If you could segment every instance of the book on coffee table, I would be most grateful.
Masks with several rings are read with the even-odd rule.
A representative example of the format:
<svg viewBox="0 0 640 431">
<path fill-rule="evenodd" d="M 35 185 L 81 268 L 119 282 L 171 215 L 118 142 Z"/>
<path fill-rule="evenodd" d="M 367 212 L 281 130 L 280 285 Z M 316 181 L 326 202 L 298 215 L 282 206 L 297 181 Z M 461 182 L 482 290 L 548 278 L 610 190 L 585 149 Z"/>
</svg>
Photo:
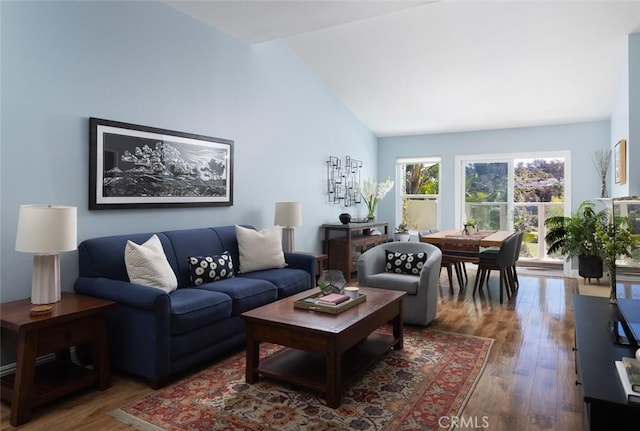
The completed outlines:
<svg viewBox="0 0 640 431">
<path fill-rule="evenodd" d="M 631 385 L 629 381 L 626 373 L 625 366 L 622 361 L 615 361 L 615 363 L 619 378 L 625 393 L 629 402 L 640 403 L 640 393 L 636 392 L 631 389 Z"/>
<path fill-rule="evenodd" d="M 366 301 L 366 296 L 364 293 L 360 292 L 357 298 L 353 299 L 350 298 L 346 295 L 340 295 L 348 298 L 341 303 L 324 303 L 318 300 L 322 297 L 327 296 L 322 294 L 321 292 L 317 292 L 294 301 L 294 308 L 296 308 L 333 314 L 338 314 L 359 304 Z"/>
<path fill-rule="evenodd" d="M 632 390 L 636 392 L 640 392 L 640 360 L 634 358 L 628 357 L 623 357 L 622 362 L 625 367 L 625 370 Z"/>
<path fill-rule="evenodd" d="M 325 305 L 337 305 L 344 302 L 349 300 L 350 298 L 349 296 L 341 294 L 334 293 L 332 294 L 326 295 L 318 298 L 316 302 L 317 303 Z"/>
</svg>

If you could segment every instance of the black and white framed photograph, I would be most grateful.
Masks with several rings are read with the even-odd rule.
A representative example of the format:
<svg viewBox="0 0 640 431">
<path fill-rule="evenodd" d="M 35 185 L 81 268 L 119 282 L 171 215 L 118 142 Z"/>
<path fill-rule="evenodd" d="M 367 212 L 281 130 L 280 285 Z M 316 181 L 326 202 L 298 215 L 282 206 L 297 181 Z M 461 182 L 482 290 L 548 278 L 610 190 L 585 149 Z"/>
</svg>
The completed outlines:
<svg viewBox="0 0 640 431">
<path fill-rule="evenodd" d="M 90 118 L 90 147 L 89 210 L 108 209 L 217 206 L 231 206 L 233 202 L 233 141 L 229 140 L 95 118 Z"/>
</svg>

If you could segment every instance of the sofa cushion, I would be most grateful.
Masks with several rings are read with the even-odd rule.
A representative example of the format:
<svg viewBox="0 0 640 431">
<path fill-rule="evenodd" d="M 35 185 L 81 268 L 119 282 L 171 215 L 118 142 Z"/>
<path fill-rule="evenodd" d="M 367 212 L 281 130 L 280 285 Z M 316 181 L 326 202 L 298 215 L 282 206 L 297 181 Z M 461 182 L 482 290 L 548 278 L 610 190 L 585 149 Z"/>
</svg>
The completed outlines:
<svg viewBox="0 0 640 431">
<path fill-rule="evenodd" d="M 129 282 L 130 280 L 128 276 L 124 257 L 127 241 L 131 240 L 136 243 L 141 244 L 148 240 L 154 234 L 150 233 L 117 235 L 87 239 L 81 242 L 78 247 L 79 269 L 78 267 L 80 277 L 101 278 L 105 278 Z M 157 233 L 168 260 L 177 276 L 179 266 L 176 259 L 171 242 L 163 233 Z"/>
<path fill-rule="evenodd" d="M 275 285 L 265 280 L 255 279 L 235 276 L 235 277 L 201 285 L 197 288 L 218 292 L 222 292 L 232 298 L 232 315 L 235 316 L 243 312 L 274 301 L 278 298 L 278 293 Z"/>
<path fill-rule="evenodd" d="M 385 264 L 385 269 L 387 272 L 408 274 L 415 275 L 419 275 L 427 259 L 427 252 L 411 253 L 402 253 L 389 250 L 385 250 L 386 257 Z"/>
<path fill-rule="evenodd" d="M 220 255 L 229 249 L 223 246 L 216 232 L 209 228 L 197 228 L 195 229 L 188 229 L 168 231 L 164 232 L 170 242 L 178 261 L 178 271 L 176 272 L 179 286 L 190 286 L 189 256 L 209 256 Z"/>
<path fill-rule="evenodd" d="M 232 312 L 232 301 L 229 296 L 219 292 L 205 290 L 193 288 L 181 288 L 170 294 L 171 308 L 171 331 L 172 335 L 182 334 L 218 321 L 226 319 L 230 317 Z"/>
<path fill-rule="evenodd" d="M 285 265 L 285 260 L 282 248 L 281 228 L 278 226 L 267 228 L 258 231 L 240 226 L 236 226 L 236 231 L 239 253 L 239 273 L 245 273 L 260 270 L 274 268 L 283 268 Z"/>
<path fill-rule="evenodd" d="M 271 269 L 239 274 L 239 277 L 260 279 L 268 281 L 276 286 L 278 290 L 278 299 L 283 298 L 308 289 L 311 285 L 311 278 L 309 273 L 305 270 L 288 268 L 282 268 L 278 269 Z"/>
<path fill-rule="evenodd" d="M 235 264 L 236 272 L 237 276 L 239 265 L 239 258 L 238 245 L 236 233 L 236 229 L 235 225 L 227 225 L 229 226 L 214 227 L 210 229 L 213 231 L 220 242 L 222 249 L 229 252 Z M 249 225 L 241 225 L 244 227 L 253 229 L 253 227 Z"/>
<path fill-rule="evenodd" d="M 235 275 L 233 262 L 229 252 L 225 252 L 221 255 L 207 256 L 193 256 L 189 257 L 190 284 L 196 286 L 205 283 L 212 282 L 233 277 Z"/>
<path fill-rule="evenodd" d="M 168 261 L 158 236 L 154 234 L 144 244 L 138 244 L 129 240 L 126 245 L 124 257 L 127 271 L 129 278 L 132 283 L 151 286 L 161 289 L 169 293 L 177 288 L 177 280 L 175 274 Z"/>
</svg>

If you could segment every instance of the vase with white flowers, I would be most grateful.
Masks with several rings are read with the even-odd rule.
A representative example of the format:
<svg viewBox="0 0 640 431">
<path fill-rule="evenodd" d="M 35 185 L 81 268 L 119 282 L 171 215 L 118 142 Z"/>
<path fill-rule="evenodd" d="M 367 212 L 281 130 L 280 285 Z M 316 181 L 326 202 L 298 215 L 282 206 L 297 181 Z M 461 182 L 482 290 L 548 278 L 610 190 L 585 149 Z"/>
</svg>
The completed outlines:
<svg viewBox="0 0 640 431">
<path fill-rule="evenodd" d="M 372 179 L 365 179 L 359 191 L 367 207 L 368 213 L 367 217 L 368 221 L 373 221 L 375 218 L 375 211 L 379 202 L 393 187 L 394 183 L 390 178 L 388 178 L 379 183 Z"/>
</svg>

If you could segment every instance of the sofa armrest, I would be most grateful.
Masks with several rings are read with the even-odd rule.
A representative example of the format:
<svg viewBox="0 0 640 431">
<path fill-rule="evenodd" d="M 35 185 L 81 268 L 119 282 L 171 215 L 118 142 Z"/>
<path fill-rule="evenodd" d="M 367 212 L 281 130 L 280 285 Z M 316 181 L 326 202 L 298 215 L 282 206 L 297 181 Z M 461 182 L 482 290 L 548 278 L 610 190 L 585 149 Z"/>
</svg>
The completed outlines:
<svg viewBox="0 0 640 431">
<path fill-rule="evenodd" d="M 283 254 L 288 267 L 296 269 L 302 269 L 306 271 L 310 274 L 312 282 L 315 286 L 315 278 L 316 274 L 317 262 L 313 255 L 304 253 L 287 252 Z"/>
<path fill-rule="evenodd" d="M 170 302 L 169 295 L 160 289 L 148 286 L 104 278 L 81 277 L 76 280 L 74 285 L 74 289 L 77 293 L 115 301 L 115 302 L 137 308 L 149 310 L 162 309 L 170 310 Z"/>
</svg>

